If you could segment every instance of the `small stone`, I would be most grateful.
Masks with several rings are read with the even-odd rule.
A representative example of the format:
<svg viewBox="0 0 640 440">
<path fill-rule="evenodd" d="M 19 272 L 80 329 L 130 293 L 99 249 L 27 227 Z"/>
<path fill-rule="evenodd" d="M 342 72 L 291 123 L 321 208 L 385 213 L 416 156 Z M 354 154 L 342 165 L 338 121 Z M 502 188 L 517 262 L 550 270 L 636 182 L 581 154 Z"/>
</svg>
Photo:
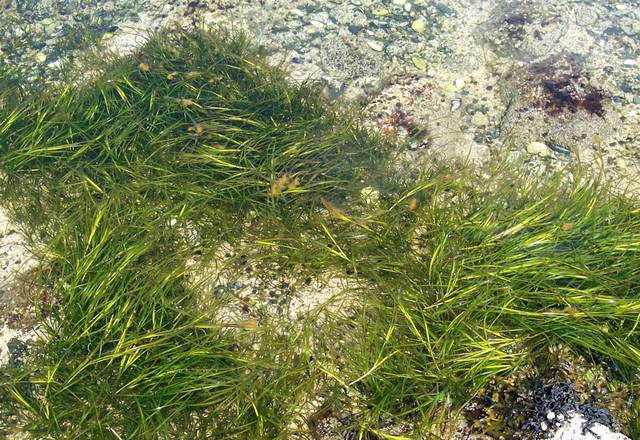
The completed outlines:
<svg viewBox="0 0 640 440">
<path fill-rule="evenodd" d="M 554 152 L 567 156 L 571 156 L 571 152 L 570 150 L 560 146 L 555 145 L 550 147 Z"/>
<path fill-rule="evenodd" d="M 412 29 L 416 32 L 421 33 L 421 34 L 426 32 L 427 28 L 427 24 L 424 19 L 420 18 L 415 20 L 414 20 L 411 25 Z"/>
<path fill-rule="evenodd" d="M 372 40 L 368 40 L 367 43 L 367 44 L 371 49 L 375 51 L 380 52 L 384 49 L 384 45 L 380 42 Z"/>
<path fill-rule="evenodd" d="M 379 191 L 371 187 L 364 187 L 360 192 L 361 197 L 364 202 L 371 205 L 378 205 L 380 197 Z"/>
<path fill-rule="evenodd" d="M 561 422 L 565 420 L 565 416 L 561 413 L 557 414 L 556 418 L 558 422 Z"/>
<path fill-rule="evenodd" d="M 626 162 L 624 158 L 623 158 L 620 157 L 615 159 L 615 164 L 619 169 L 623 170 L 627 168 Z"/>
<path fill-rule="evenodd" d="M 627 66 L 634 66 L 636 63 L 637 62 L 633 59 L 628 59 L 624 60 L 623 64 Z"/>
<path fill-rule="evenodd" d="M 319 29 L 323 29 L 325 26 L 326 25 L 322 22 L 317 20 L 310 20 L 309 23 L 315 27 Z"/>
<path fill-rule="evenodd" d="M 294 17 L 304 17 L 306 14 L 301 10 L 297 8 L 296 8 L 289 10 L 289 16 Z"/>
<path fill-rule="evenodd" d="M 384 17 L 390 15 L 390 11 L 388 9 L 384 8 L 375 8 L 371 11 L 374 16 Z"/>
<path fill-rule="evenodd" d="M 460 90 L 464 88 L 465 83 L 464 79 L 460 78 L 459 78 L 454 81 L 454 84 L 457 90 Z"/>
<path fill-rule="evenodd" d="M 45 26 L 49 26 L 49 25 L 53 24 L 53 20 L 50 18 L 46 18 L 42 20 L 41 19 L 40 23 Z"/>
<path fill-rule="evenodd" d="M 452 102 L 451 107 L 451 111 L 456 111 L 460 109 L 461 107 L 461 100 L 459 99 L 454 99 Z"/>
<path fill-rule="evenodd" d="M 547 420 L 552 421 L 556 418 L 556 416 L 555 412 L 551 411 L 546 415 Z"/>
<path fill-rule="evenodd" d="M 637 105 L 640 105 L 640 96 L 635 96 L 633 99 L 633 103 Z"/>
<path fill-rule="evenodd" d="M 540 428 L 542 431 L 546 431 L 548 430 L 548 426 L 547 423 L 543 422 L 541 422 L 540 427 Z"/>
<path fill-rule="evenodd" d="M 42 52 L 38 52 L 35 56 L 35 60 L 40 63 L 44 63 L 47 59 L 47 55 L 46 54 Z"/>
<path fill-rule="evenodd" d="M 451 83 L 447 83 L 444 87 L 444 91 L 448 93 L 453 93 L 457 91 L 455 84 Z"/>
<path fill-rule="evenodd" d="M 427 70 L 427 64 L 425 60 L 421 57 L 418 55 L 411 55 L 411 60 L 413 64 L 418 70 L 425 71 Z"/>
<path fill-rule="evenodd" d="M 538 155 L 543 157 L 551 155 L 551 151 L 547 145 L 541 142 L 532 142 L 528 144 L 526 149 L 529 154 L 533 154 Z"/>
</svg>

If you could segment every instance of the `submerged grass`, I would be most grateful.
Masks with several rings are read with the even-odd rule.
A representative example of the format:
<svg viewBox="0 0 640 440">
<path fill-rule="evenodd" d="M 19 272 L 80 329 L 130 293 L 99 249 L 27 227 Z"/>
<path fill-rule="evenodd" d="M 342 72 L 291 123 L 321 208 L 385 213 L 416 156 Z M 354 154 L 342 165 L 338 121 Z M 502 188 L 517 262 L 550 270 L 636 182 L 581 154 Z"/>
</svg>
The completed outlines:
<svg viewBox="0 0 640 440">
<path fill-rule="evenodd" d="M 393 216 L 401 223 L 386 220 L 383 227 L 364 241 L 338 244 L 353 251 L 352 261 L 364 261 L 358 272 L 370 278 L 376 292 L 353 338 L 362 345 L 346 352 L 351 365 L 360 365 L 352 374 L 357 378 L 375 366 L 375 371 L 358 380 L 357 387 L 369 397 L 370 409 L 377 417 L 390 418 L 434 411 L 444 402 L 458 406 L 494 376 L 506 376 L 528 365 L 543 365 L 549 347 L 560 344 L 596 364 L 607 361 L 610 368 L 632 386 L 639 384 L 637 366 L 640 362 L 638 282 L 640 241 L 640 211 L 636 203 L 608 194 L 606 185 L 580 177 L 565 183 L 559 177 L 542 182 L 517 178 L 517 187 L 504 169 L 499 176 L 479 184 L 492 184 L 489 191 L 478 188 L 478 183 L 455 177 L 446 186 L 424 185 L 409 192 L 423 199 L 414 211 L 398 204 L 384 217 Z"/>
<path fill-rule="evenodd" d="M 294 404 L 300 393 L 310 385 L 300 379 L 308 367 L 304 355 L 287 350 L 267 329 L 240 333 L 193 313 L 192 303 L 196 295 L 186 287 L 184 264 L 187 256 L 180 247 L 174 233 L 156 225 L 143 213 L 110 202 L 105 215 L 117 220 L 96 225 L 80 218 L 73 228 L 73 235 L 59 235 L 48 246 L 49 258 L 44 261 L 50 271 L 42 283 L 53 298 L 46 306 L 47 321 L 43 330 L 47 340 L 26 368 L 7 371 L 16 375 L 10 384 L 3 384 L 16 404 L 27 410 L 24 414 L 28 430 L 38 438 L 49 436 L 68 438 L 205 438 L 211 435 L 228 438 L 276 438 L 289 411 L 285 403 Z M 260 343 L 268 337 L 269 345 Z"/>
<path fill-rule="evenodd" d="M 319 416 L 351 405 L 351 414 L 343 429 L 358 438 L 392 438 L 389 426 L 408 426 L 406 437 L 441 436 L 447 412 L 455 412 L 494 377 L 507 377 L 526 366 L 548 363 L 547 348 L 559 344 L 594 364 L 607 363 L 611 376 L 627 385 L 636 413 L 640 358 L 640 207 L 635 198 L 613 194 L 603 181 L 575 173 L 542 179 L 525 177 L 501 168 L 483 179 L 464 169 L 432 171 L 417 177 L 395 174 L 391 148 L 345 111 L 323 102 L 314 83 L 290 85 L 285 71 L 267 64 L 265 54 L 240 35 L 217 36 L 207 31 L 159 33 L 134 55 L 100 62 L 73 83 L 48 87 L 37 94 L 4 89 L 0 118 L 1 194 L 15 220 L 22 224 L 42 262 L 38 307 L 43 315 L 43 341 L 37 343 L 27 364 L 2 369 L 0 413 L 19 417 L 23 429 L 37 438 L 314 438 Z M 266 320 L 248 326 L 220 321 L 215 309 L 203 314 L 187 266 L 194 253 L 214 259 L 222 242 L 259 263 L 260 267 L 295 277 L 313 273 L 344 273 L 352 282 L 357 313 L 314 314 L 302 325 Z M 638 435 L 631 415 L 628 431 Z"/>
<path fill-rule="evenodd" d="M 314 84 L 289 85 L 282 70 L 267 65 L 262 55 L 239 34 L 224 40 L 211 34 L 194 37 L 181 32 L 167 32 L 152 39 L 136 55 L 110 61 L 89 72 L 88 85 L 62 85 L 53 93 L 41 93 L 41 98 L 32 97 L 8 111 L 0 129 L 4 145 L 11 145 L 3 160 L 7 191 L 17 191 L 12 197 L 31 201 L 22 208 L 23 218 L 43 217 L 43 208 L 64 199 L 64 210 L 78 193 L 89 192 L 97 202 L 116 192 L 122 197 L 142 197 L 160 212 L 168 207 L 182 206 L 202 235 L 220 236 L 222 230 L 240 228 L 248 214 L 280 209 L 285 204 L 289 213 L 298 212 L 323 195 L 338 197 L 357 191 L 360 179 L 388 154 L 388 149 L 357 125 L 346 112 L 327 111 Z M 34 183 L 47 186 L 46 191 L 33 192 Z"/>
<path fill-rule="evenodd" d="M 238 240 L 242 231 L 263 216 L 275 217 L 286 207 L 287 216 L 304 218 L 323 193 L 340 199 L 357 190 L 358 180 L 387 149 L 342 114 L 324 108 L 312 84 L 288 86 L 281 70 L 268 66 L 259 52 L 240 35 L 223 40 L 210 33 L 178 33 L 158 34 L 135 56 L 113 60 L 76 85 L 49 88 L 37 95 L 7 89 L 0 132 L 3 170 L 2 193 L 13 216 L 24 228 L 47 270 L 41 284 L 47 300 L 45 340 L 28 368 L 14 371 L 14 379 L 2 386 L 15 404 L 26 410 L 27 429 L 34 434 L 72 438 L 275 438 L 282 434 L 301 394 L 306 396 L 313 381 L 301 379 L 308 370 L 308 354 L 291 349 L 291 335 L 273 334 L 268 323 L 253 332 L 239 332 L 196 312 L 193 303 L 197 296 L 188 286 L 185 264 L 195 251 L 214 250 L 219 242 Z M 198 239 L 187 242 L 184 230 Z"/>
</svg>

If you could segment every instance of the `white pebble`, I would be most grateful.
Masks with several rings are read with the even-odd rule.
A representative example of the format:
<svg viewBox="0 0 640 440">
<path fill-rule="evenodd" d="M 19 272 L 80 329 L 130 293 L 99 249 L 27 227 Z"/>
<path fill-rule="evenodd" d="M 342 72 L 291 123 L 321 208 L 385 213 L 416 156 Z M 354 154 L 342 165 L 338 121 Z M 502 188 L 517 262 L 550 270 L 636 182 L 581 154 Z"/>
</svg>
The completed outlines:
<svg viewBox="0 0 640 440">
<path fill-rule="evenodd" d="M 375 51 L 381 52 L 384 48 L 384 45 L 381 43 L 376 41 L 370 40 L 368 41 L 367 42 L 368 46 Z"/>
<path fill-rule="evenodd" d="M 526 149 L 529 154 L 535 154 L 543 157 L 552 155 L 551 151 L 547 145 L 541 142 L 532 142 L 528 144 Z"/>
</svg>

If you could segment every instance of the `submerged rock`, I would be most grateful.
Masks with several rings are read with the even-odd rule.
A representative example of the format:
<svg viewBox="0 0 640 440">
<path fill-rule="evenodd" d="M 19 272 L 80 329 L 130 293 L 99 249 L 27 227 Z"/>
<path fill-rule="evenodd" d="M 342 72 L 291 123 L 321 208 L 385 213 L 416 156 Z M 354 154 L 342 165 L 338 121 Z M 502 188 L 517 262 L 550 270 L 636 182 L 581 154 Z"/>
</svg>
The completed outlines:
<svg viewBox="0 0 640 440">
<path fill-rule="evenodd" d="M 551 155 L 551 151 L 547 145 L 541 142 L 532 142 L 527 145 L 527 151 L 529 154 L 533 154 L 538 155 L 543 157 Z"/>
</svg>

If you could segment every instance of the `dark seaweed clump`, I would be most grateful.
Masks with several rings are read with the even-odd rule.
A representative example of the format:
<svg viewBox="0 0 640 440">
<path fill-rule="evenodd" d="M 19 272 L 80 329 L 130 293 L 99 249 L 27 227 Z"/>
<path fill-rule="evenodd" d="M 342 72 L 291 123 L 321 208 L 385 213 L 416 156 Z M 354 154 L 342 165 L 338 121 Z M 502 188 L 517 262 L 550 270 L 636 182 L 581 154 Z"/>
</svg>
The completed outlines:
<svg viewBox="0 0 640 440">
<path fill-rule="evenodd" d="M 544 87 L 549 97 L 548 107 L 550 107 L 558 113 L 567 108 L 571 113 L 575 113 L 580 107 L 591 113 L 601 117 L 604 116 L 603 100 L 605 99 L 605 94 L 601 91 L 589 85 L 584 86 L 580 84 L 580 77 L 577 75 L 566 75 L 558 77 L 544 80 Z"/>
<path fill-rule="evenodd" d="M 582 434 L 585 435 L 589 432 L 590 433 L 597 437 L 597 435 L 590 429 L 597 423 L 611 427 L 615 426 L 615 421 L 613 416 L 609 410 L 598 405 L 596 397 L 592 395 L 587 402 L 579 406 L 579 412 L 583 415 L 585 420 L 582 425 Z"/>
<path fill-rule="evenodd" d="M 525 439 L 544 439 L 555 424 L 559 424 L 570 417 L 570 413 L 578 410 L 578 399 L 575 387 L 571 382 L 558 376 L 550 376 L 536 375 L 530 378 L 522 378 L 511 381 L 496 382 L 489 388 L 478 395 L 467 408 L 466 415 L 469 420 L 475 420 L 473 428 L 495 437 L 501 437 Z"/>
<path fill-rule="evenodd" d="M 533 22 L 528 14 L 516 13 L 508 16 L 501 22 L 501 30 L 511 39 L 521 41 L 525 39 L 526 33 L 524 26 Z"/>
<path fill-rule="evenodd" d="M 603 389 L 599 384 L 605 379 L 593 370 L 586 372 L 580 368 L 571 367 L 576 371 L 565 371 L 561 366 L 553 366 L 540 372 L 524 371 L 508 379 L 495 379 L 472 400 L 465 408 L 466 419 L 470 421 L 472 430 L 498 438 L 537 440 L 547 438 L 575 413 L 581 413 L 584 419 L 582 431 L 585 435 L 597 423 L 607 426 L 615 430 L 619 427 L 616 422 L 617 418 L 612 410 L 616 413 L 620 412 L 620 398 L 624 393 L 620 394 Z M 584 378 L 592 376 L 597 379 L 591 380 Z"/>
<path fill-rule="evenodd" d="M 604 104 L 609 98 L 607 93 L 591 84 L 588 73 L 581 68 L 574 59 L 568 59 L 568 65 L 563 66 L 553 62 L 546 62 L 532 66 L 529 70 L 529 76 L 528 81 L 538 93 L 536 99 L 538 106 L 555 115 L 566 112 L 575 113 L 581 108 L 590 114 L 603 117 L 605 112 Z"/>
</svg>

